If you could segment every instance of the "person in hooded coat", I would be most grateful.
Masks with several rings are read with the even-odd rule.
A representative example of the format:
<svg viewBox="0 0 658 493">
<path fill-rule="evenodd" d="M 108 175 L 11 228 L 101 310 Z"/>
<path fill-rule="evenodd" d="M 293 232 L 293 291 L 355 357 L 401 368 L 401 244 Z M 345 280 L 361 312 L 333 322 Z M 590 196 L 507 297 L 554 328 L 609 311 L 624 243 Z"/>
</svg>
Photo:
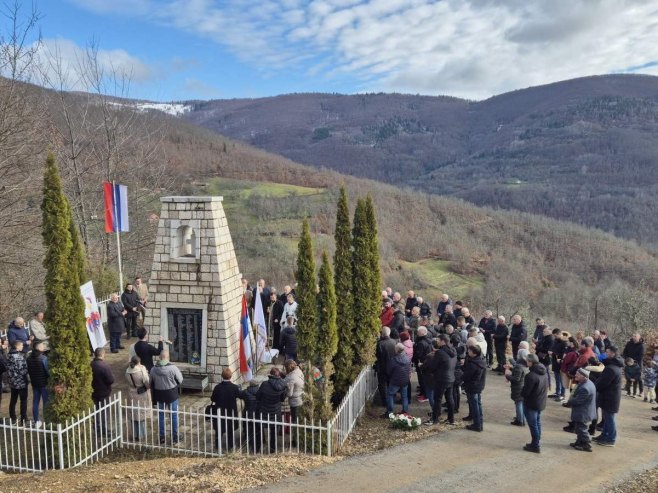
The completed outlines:
<svg viewBox="0 0 658 493">
<path fill-rule="evenodd" d="M 257 392 L 259 418 L 273 422 L 271 425 L 262 425 L 269 428 L 269 449 L 270 453 L 276 453 L 276 445 L 277 427 L 276 422 L 280 422 L 282 417 L 282 403 L 288 395 L 288 388 L 281 377 L 280 369 L 272 368 L 267 380 L 261 384 Z M 257 426 L 256 451 L 260 452 L 261 436 L 262 431 L 260 426 Z"/>
</svg>

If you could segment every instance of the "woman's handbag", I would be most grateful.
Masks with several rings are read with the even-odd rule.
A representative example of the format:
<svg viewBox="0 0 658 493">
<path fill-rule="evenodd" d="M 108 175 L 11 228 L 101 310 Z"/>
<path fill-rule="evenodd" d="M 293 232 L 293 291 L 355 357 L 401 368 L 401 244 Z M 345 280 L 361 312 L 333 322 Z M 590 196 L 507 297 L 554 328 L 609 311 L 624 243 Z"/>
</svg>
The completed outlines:
<svg viewBox="0 0 658 493">
<path fill-rule="evenodd" d="M 140 394 L 140 395 L 145 393 L 149 390 L 148 389 L 145 385 L 138 387 L 136 385 L 132 374 L 130 374 L 130 377 L 133 383 L 133 385 L 136 389 L 138 394 Z"/>
</svg>

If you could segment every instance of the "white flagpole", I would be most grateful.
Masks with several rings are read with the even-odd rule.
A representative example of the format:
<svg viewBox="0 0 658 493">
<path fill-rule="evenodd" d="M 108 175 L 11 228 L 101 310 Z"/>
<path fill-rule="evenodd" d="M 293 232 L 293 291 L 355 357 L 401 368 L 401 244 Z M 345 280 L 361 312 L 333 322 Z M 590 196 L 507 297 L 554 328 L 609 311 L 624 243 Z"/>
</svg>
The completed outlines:
<svg viewBox="0 0 658 493">
<path fill-rule="evenodd" d="M 119 294 L 120 294 L 124 291 L 123 282 L 122 262 L 121 249 L 120 232 L 118 210 L 118 204 L 116 199 L 115 188 L 115 183 L 113 180 L 112 184 L 112 188 L 114 208 L 114 213 L 116 229 L 117 253 L 119 272 L 119 281 L 120 285 Z"/>
</svg>

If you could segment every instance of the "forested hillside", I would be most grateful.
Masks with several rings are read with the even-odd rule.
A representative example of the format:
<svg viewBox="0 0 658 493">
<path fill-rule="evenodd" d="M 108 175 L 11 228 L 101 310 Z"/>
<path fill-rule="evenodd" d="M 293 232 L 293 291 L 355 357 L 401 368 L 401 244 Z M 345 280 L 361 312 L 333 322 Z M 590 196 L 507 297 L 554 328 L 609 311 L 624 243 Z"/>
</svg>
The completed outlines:
<svg viewBox="0 0 658 493">
<path fill-rule="evenodd" d="M 476 204 L 530 212 L 599 228 L 652 247 L 658 246 L 658 223 L 653 218 L 658 202 L 658 77 L 635 75 L 613 75 L 583 78 L 511 92 L 478 103 L 451 98 L 390 94 L 339 95 L 323 94 L 301 94 L 249 100 L 222 100 L 194 103 L 194 111 L 184 117 L 217 132 L 300 162 L 432 193 L 459 197 Z"/>
<path fill-rule="evenodd" d="M 657 315 L 658 259 L 645 249 L 607 234 L 538 216 L 479 208 L 455 198 L 438 196 L 344 175 L 331 170 L 310 168 L 237 142 L 181 120 L 155 112 L 140 112 L 117 105 L 110 97 L 49 91 L 29 86 L 16 86 L 30 106 L 31 121 L 40 122 L 39 133 L 27 126 L 21 135 L 29 144 L 30 154 L 17 156 L 15 161 L 3 163 L 7 187 L 15 192 L 3 196 L 12 207 L 4 217 L 0 270 L 5 286 L 0 312 L 4 320 L 41 305 L 43 272 L 40 224 L 41 180 L 47 148 L 56 151 L 74 216 L 87 242 L 89 273 L 101 295 L 116 286 L 114 238 L 103 231 L 101 182 L 109 177 L 129 186 L 131 233 L 122 235 L 126 277 L 149 274 L 160 196 L 174 194 L 222 194 L 242 273 L 249 279 L 264 276 L 276 286 L 293 281 L 294 253 L 302 218 L 309 216 L 318 251 L 331 248 L 338 186 L 345 183 L 353 206 L 357 196 L 372 193 L 377 209 L 384 281 L 399 290 L 414 288 L 435 303 L 434 296 L 445 290 L 466 299 L 475 310 L 489 306 L 506 315 L 519 311 L 529 316 L 540 314 L 571 326 L 628 327 L 653 323 Z"/>
</svg>

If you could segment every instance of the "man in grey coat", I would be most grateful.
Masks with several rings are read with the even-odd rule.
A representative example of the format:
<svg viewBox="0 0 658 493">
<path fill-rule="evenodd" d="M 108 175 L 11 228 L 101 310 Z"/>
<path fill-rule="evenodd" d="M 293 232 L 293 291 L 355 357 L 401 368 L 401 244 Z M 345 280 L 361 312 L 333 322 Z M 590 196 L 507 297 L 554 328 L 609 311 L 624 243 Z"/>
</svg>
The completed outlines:
<svg viewBox="0 0 658 493">
<path fill-rule="evenodd" d="M 577 385 L 569 400 L 563 406 L 572 408 L 571 417 L 577 437 L 576 442 L 569 444 L 578 451 L 592 452 L 590 437 L 588 429 L 590 422 L 597 417 L 596 404 L 596 388 L 593 382 L 589 381 L 589 371 L 581 367 L 576 373 L 575 378 Z"/>
</svg>

